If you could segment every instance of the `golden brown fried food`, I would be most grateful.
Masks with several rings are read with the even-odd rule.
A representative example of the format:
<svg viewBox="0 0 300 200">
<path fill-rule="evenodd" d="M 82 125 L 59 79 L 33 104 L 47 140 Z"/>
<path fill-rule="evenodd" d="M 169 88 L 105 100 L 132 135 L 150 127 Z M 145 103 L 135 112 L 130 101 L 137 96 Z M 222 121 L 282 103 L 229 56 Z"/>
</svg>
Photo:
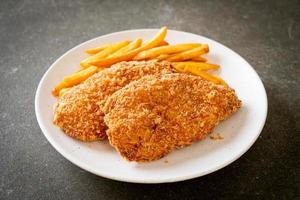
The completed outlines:
<svg viewBox="0 0 300 200">
<path fill-rule="evenodd" d="M 155 74 L 172 73 L 171 65 L 167 62 L 160 63 L 151 61 L 145 62 L 139 62 L 133 61 L 131 62 L 123 62 L 116 64 L 110 68 L 102 71 L 95 74 L 79 85 L 73 87 L 62 95 L 59 99 L 55 109 L 54 123 L 64 130 L 65 133 L 70 136 L 80 140 L 86 141 L 103 140 L 106 136 L 105 132 L 106 128 L 103 119 L 104 114 L 101 109 L 106 99 L 112 94 L 132 81 L 136 80 L 146 75 Z"/>
<path fill-rule="evenodd" d="M 146 76 L 134 82 L 119 90 L 109 97 L 104 107 L 105 116 L 104 120 L 108 127 L 107 134 L 111 145 L 115 147 L 118 152 L 129 161 L 134 161 L 141 162 L 159 159 L 173 150 L 179 148 L 189 145 L 195 141 L 200 140 L 207 136 L 221 120 L 224 120 L 240 108 L 241 102 L 235 94 L 234 90 L 226 86 L 217 85 L 200 77 L 191 75 L 174 73 L 160 76 Z"/>
</svg>

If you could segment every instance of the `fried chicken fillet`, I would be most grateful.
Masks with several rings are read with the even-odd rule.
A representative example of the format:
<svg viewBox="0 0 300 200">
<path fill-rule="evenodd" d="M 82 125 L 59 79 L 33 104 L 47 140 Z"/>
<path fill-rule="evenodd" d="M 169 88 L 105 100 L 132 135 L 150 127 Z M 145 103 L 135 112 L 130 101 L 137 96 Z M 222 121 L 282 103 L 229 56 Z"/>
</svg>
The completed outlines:
<svg viewBox="0 0 300 200">
<path fill-rule="evenodd" d="M 241 102 L 237 97 L 234 90 L 226 86 L 217 85 L 213 83 L 196 76 L 185 74 L 177 74 L 175 73 L 158 76 L 147 76 L 129 84 L 109 97 L 104 107 L 105 116 L 104 120 L 108 127 L 107 134 L 111 145 L 125 158 L 130 161 L 144 162 L 158 159 L 169 153 L 175 149 L 181 148 L 206 137 L 220 121 L 224 120 L 238 110 L 241 106 Z"/>
<path fill-rule="evenodd" d="M 106 126 L 103 120 L 104 115 L 101 109 L 106 99 L 112 94 L 129 83 L 146 75 L 155 75 L 167 73 L 172 73 L 172 69 L 170 64 L 166 62 L 160 63 L 151 61 L 141 62 L 131 61 L 133 62 L 123 62 L 116 64 L 111 67 L 95 74 L 79 85 L 75 86 L 68 91 L 61 97 L 59 99 L 55 107 L 54 118 L 54 123 L 62 129 L 67 135 L 83 141 L 90 141 L 101 140 L 106 137 L 106 132 L 105 134 Z"/>
</svg>

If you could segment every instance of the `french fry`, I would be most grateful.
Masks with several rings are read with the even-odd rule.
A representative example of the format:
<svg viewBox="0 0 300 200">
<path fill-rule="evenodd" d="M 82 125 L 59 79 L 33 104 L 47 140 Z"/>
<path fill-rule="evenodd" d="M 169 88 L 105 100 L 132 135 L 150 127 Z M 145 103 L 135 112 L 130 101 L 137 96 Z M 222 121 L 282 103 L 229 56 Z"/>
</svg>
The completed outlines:
<svg viewBox="0 0 300 200">
<path fill-rule="evenodd" d="M 172 63 L 172 65 L 176 70 L 176 71 L 184 73 L 187 71 L 185 69 L 186 65 L 176 64 L 177 63 Z"/>
<path fill-rule="evenodd" d="M 58 96 L 60 97 L 66 93 L 66 92 L 70 90 L 70 88 L 63 88 L 59 91 L 59 95 Z"/>
<path fill-rule="evenodd" d="M 101 67 L 108 67 L 118 62 L 131 60 L 133 57 L 142 51 L 152 48 L 156 46 L 161 43 L 164 39 L 167 33 L 167 29 L 166 27 L 162 27 L 156 36 L 154 36 L 154 38 L 142 45 L 138 48 L 123 54 L 109 58 L 105 58 L 95 61 L 91 62 L 90 64 Z"/>
<path fill-rule="evenodd" d="M 203 62 L 207 62 L 207 59 L 203 57 L 199 56 L 197 57 L 195 57 L 190 60 L 192 61 Z"/>
<path fill-rule="evenodd" d="M 58 96 L 61 89 L 62 90 L 64 88 L 65 88 L 69 87 L 68 83 L 67 83 L 63 81 L 61 82 L 57 85 L 56 85 L 54 89 L 52 89 L 52 93 L 54 96 Z"/>
<path fill-rule="evenodd" d="M 60 90 L 61 90 L 64 88 L 68 88 L 78 84 L 82 82 L 95 73 L 99 70 L 98 67 L 94 66 L 91 66 L 83 70 L 77 72 L 64 78 L 64 80 L 55 87 L 52 91 L 53 95 L 55 96 L 59 95 Z"/>
<path fill-rule="evenodd" d="M 157 45 L 159 46 L 165 46 L 170 44 L 166 41 L 164 40 Z"/>
<path fill-rule="evenodd" d="M 115 56 L 120 55 L 127 52 L 135 49 L 141 46 L 142 42 L 142 40 L 143 39 L 139 38 L 137 39 L 126 46 L 125 46 L 117 51 L 110 55 L 108 56 L 111 57 Z"/>
<path fill-rule="evenodd" d="M 91 66 L 85 69 L 68 76 L 67 75 L 64 79 L 65 82 L 70 82 L 74 84 L 72 85 L 75 85 L 79 83 L 80 83 L 86 79 L 90 76 L 98 71 L 98 67 L 94 66 Z"/>
<path fill-rule="evenodd" d="M 165 60 L 170 61 L 172 61 L 171 62 L 188 60 L 198 56 L 202 54 L 204 54 L 208 52 L 209 51 L 208 46 L 207 44 L 204 44 L 199 47 L 194 48 L 177 54 L 173 55 Z"/>
<path fill-rule="evenodd" d="M 99 72 L 107 68 L 103 67 L 100 67 L 92 65 L 90 66 L 97 67 L 98 68 L 97 72 Z"/>
<path fill-rule="evenodd" d="M 228 86 L 226 82 L 224 80 L 217 76 L 212 74 L 210 74 L 201 70 L 200 69 L 189 66 L 186 66 L 184 69 L 184 71 L 189 72 L 195 75 L 197 75 L 205 79 L 215 83 L 218 84 L 225 85 L 223 86 Z"/>
<path fill-rule="evenodd" d="M 193 49 L 197 47 L 201 47 L 201 44 L 196 44 L 190 43 L 192 44 L 184 44 L 170 45 L 157 47 L 144 51 L 141 52 L 132 59 L 134 60 L 138 60 L 151 59 L 163 54 L 172 54 L 182 52 Z"/>
<path fill-rule="evenodd" d="M 185 69 L 185 67 L 195 68 L 201 70 L 216 70 L 220 68 L 220 66 L 219 65 L 206 63 L 200 62 L 194 62 L 188 61 L 186 62 L 172 62 L 172 64 L 177 70 L 177 68 L 184 69 Z"/>
<path fill-rule="evenodd" d="M 164 54 L 163 55 L 159 55 L 159 56 L 153 59 L 154 60 L 160 61 L 162 60 L 166 60 L 166 59 L 171 57 L 172 56 L 174 55 L 170 54 L 172 55 Z M 207 59 L 203 57 L 199 56 L 197 57 L 193 57 L 195 58 L 190 59 L 190 61 L 201 62 L 207 62 Z"/>
<path fill-rule="evenodd" d="M 158 32 L 156 36 L 144 44 L 139 48 L 135 50 L 136 55 L 137 54 L 142 51 L 145 50 L 152 48 L 162 43 L 163 42 L 165 37 L 167 33 L 167 27 L 162 27 L 159 32 Z"/>
<path fill-rule="evenodd" d="M 97 53 L 112 45 L 113 44 L 104 44 L 104 45 L 94 48 L 85 50 L 85 53 L 90 54 L 92 55 Z"/>
<path fill-rule="evenodd" d="M 164 40 L 162 41 L 158 44 L 154 47 L 156 47 L 165 46 L 170 44 L 166 41 Z M 147 41 L 146 39 L 145 44 Z"/>
<path fill-rule="evenodd" d="M 110 46 L 101 51 L 94 55 L 87 58 L 80 63 L 81 67 L 85 69 L 86 68 L 90 66 L 92 62 L 96 62 L 101 59 L 106 57 L 112 53 L 116 52 L 116 51 L 125 46 L 129 44 L 131 42 L 129 41 L 124 41 L 117 43 Z"/>
<path fill-rule="evenodd" d="M 162 54 L 157 57 L 151 59 L 151 60 L 160 61 L 164 60 L 169 57 L 171 56 L 167 54 Z"/>
</svg>

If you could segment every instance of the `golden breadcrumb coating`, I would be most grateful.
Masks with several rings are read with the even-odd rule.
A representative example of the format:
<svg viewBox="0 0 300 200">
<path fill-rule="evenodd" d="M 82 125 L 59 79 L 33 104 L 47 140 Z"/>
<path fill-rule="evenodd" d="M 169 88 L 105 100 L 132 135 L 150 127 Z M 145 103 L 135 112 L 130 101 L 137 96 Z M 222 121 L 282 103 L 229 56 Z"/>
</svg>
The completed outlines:
<svg viewBox="0 0 300 200">
<path fill-rule="evenodd" d="M 151 61 L 143 62 L 138 62 L 134 61 L 132 62 L 123 62 L 116 64 L 111 67 L 93 75 L 80 85 L 75 86 L 60 97 L 57 104 L 56 104 L 54 116 L 54 124 L 63 129 L 66 134 L 77 139 L 85 141 L 103 140 L 106 136 L 105 132 L 106 128 L 103 119 L 104 114 L 101 109 L 106 99 L 112 94 L 132 81 L 136 80 L 146 75 L 166 73 L 172 73 L 171 65 L 167 62 L 160 63 Z"/>
<path fill-rule="evenodd" d="M 225 119 L 238 110 L 241 106 L 241 102 L 237 97 L 234 90 L 226 86 L 217 85 L 213 83 L 196 76 L 185 74 L 177 74 L 175 73 L 158 76 L 147 76 L 129 84 L 125 87 L 119 90 L 109 97 L 104 107 L 105 116 L 104 120 L 108 127 L 107 134 L 111 145 L 115 147 L 118 152 L 129 161 L 133 161 L 142 162 L 155 160 L 162 157 L 175 149 L 189 145 L 195 141 L 200 140 L 207 136 L 221 120 Z"/>
</svg>

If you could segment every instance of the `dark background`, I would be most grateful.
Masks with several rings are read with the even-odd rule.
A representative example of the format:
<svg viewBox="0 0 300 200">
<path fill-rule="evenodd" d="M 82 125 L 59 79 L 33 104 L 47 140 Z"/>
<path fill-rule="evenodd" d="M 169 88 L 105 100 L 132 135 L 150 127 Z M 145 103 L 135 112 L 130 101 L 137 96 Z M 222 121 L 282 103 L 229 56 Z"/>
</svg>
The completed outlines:
<svg viewBox="0 0 300 200">
<path fill-rule="evenodd" d="M 300 82 L 300 1 L 196 1 L 126 1 L 118 0 L 97 1 L 93 0 L 85 1 L 0 1 L 0 8 L 0 116 L 0 195 L 1 199 L 242 199 L 300 199 L 299 149 L 300 141 L 299 122 Z M 148 185 L 124 183 L 110 180 L 96 176 L 73 165 L 52 148 L 43 135 L 37 123 L 34 108 L 34 95 L 40 79 L 50 65 L 67 50 L 87 40 L 104 34 L 128 29 L 145 28 L 158 28 L 165 24 L 170 28 L 199 34 L 221 42 L 243 56 L 255 69 L 263 81 L 267 91 L 269 104 L 268 118 L 262 134 L 250 150 L 234 163 L 210 175 L 182 182 L 166 184 Z"/>
</svg>

